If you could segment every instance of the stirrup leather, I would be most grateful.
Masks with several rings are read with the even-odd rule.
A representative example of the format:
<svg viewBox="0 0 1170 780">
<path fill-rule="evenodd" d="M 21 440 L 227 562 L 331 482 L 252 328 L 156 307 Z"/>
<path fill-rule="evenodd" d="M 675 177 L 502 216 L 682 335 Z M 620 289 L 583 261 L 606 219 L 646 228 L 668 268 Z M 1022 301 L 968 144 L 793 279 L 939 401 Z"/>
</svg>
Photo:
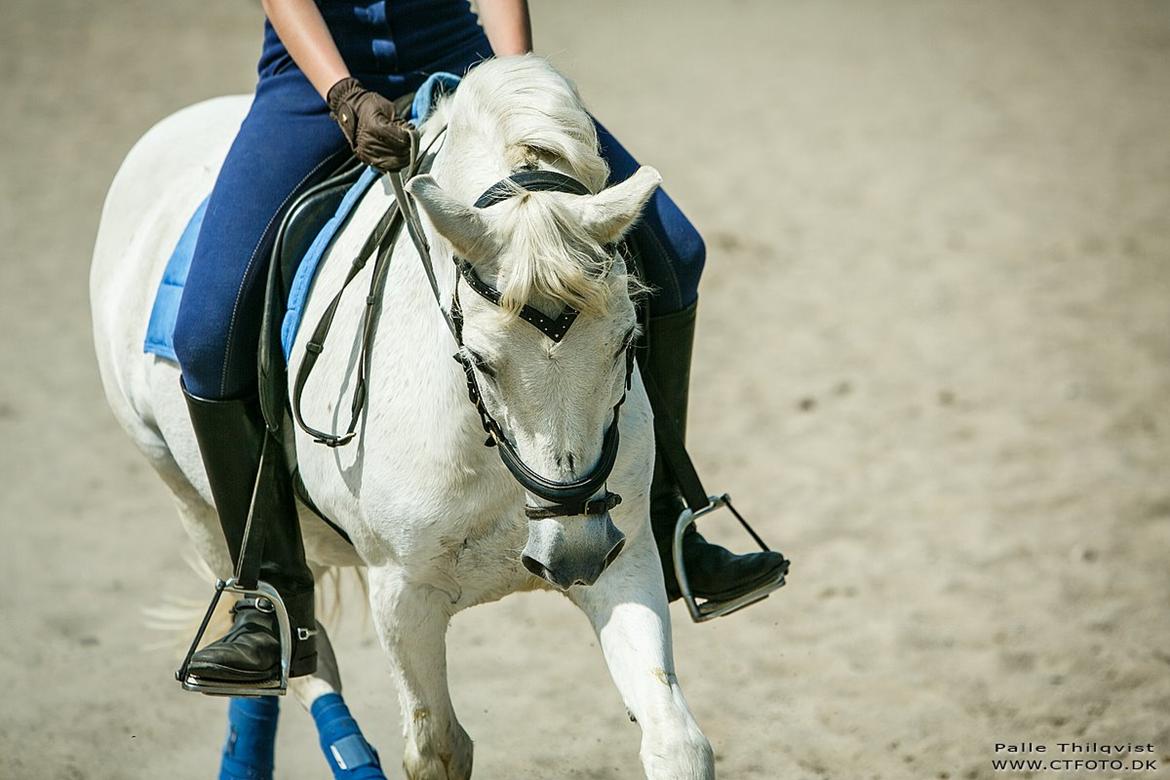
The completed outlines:
<svg viewBox="0 0 1170 780">
<path fill-rule="evenodd" d="M 781 569 L 776 575 L 749 592 L 725 601 L 707 600 L 700 603 L 690 587 L 685 568 L 683 548 L 684 536 L 689 526 L 694 525 L 699 518 L 725 506 L 729 510 L 764 552 L 772 551 L 734 507 L 728 494 L 710 496 L 708 505 L 693 511 L 689 506 L 683 509 L 676 523 L 673 539 L 673 565 L 680 592 L 694 622 L 703 622 L 732 613 L 763 600 L 785 584 L 785 570 Z"/>
<path fill-rule="evenodd" d="M 213 597 L 181 666 L 174 674 L 184 690 L 211 695 L 232 696 L 283 696 L 287 692 L 293 645 L 291 623 L 285 604 L 275 588 L 263 581 L 257 581 L 255 588 L 247 588 L 239 584 L 237 577 L 217 580 Z M 193 656 L 197 651 L 220 599 L 225 592 L 238 594 L 244 597 L 267 599 L 272 604 L 277 622 L 280 647 L 280 677 L 276 680 L 265 682 L 232 682 L 203 680 L 189 673 L 189 667 Z"/>
</svg>

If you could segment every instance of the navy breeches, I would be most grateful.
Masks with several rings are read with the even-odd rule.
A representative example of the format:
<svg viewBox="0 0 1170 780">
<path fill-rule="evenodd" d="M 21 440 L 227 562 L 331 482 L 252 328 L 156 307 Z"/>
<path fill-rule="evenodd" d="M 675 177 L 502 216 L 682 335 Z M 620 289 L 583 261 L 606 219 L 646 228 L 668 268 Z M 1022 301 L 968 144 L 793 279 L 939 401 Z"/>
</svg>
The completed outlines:
<svg viewBox="0 0 1170 780">
<path fill-rule="evenodd" d="M 289 56 L 270 25 L 266 24 L 256 94 L 214 185 L 194 253 L 174 333 L 174 343 L 186 387 L 194 395 L 210 399 L 238 398 L 253 391 L 256 384 L 256 362 L 267 265 L 280 219 L 303 185 L 341 162 L 350 152 L 326 105 Z M 416 89 L 431 72 L 445 71 L 461 74 L 492 52 L 466 0 L 398 0 L 367 5 L 319 0 L 318 4 L 351 71 L 365 86 L 393 99 Z M 655 290 L 650 306 L 654 315 L 677 311 L 694 303 L 706 254 L 701 237 L 671 199 L 660 188 L 646 208 L 641 228 L 658 251 L 645 253 L 645 275 Z M 611 167 L 611 182 L 621 181 L 637 170 L 638 162 L 599 124 L 600 149 Z"/>
</svg>

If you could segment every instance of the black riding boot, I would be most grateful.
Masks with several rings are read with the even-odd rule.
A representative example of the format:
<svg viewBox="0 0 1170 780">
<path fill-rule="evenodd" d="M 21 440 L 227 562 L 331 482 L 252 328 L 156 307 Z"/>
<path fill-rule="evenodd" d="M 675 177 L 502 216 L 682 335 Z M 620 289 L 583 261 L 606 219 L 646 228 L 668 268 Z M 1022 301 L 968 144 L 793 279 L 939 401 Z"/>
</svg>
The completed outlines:
<svg viewBox="0 0 1170 780">
<path fill-rule="evenodd" d="M 692 524 L 687 530 L 683 543 L 684 566 L 692 592 L 699 599 L 722 602 L 746 594 L 787 570 L 788 561 L 778 552 L 757 552 L 738 556 L 720 546 L 708 543 Z M 685 439 L 690 370 L 697 304 L 682 311 L 649 319 L 647 337 L 648 352 L 642 366 L 648 371 L 658 390 L 665 409 L 654 409 L 655 414 L 670 414 L 681 436 Z M 651 487 L 651 522 L 663 567 L 668 598 L 672 601 L 681 596 L 673 564 L 673 535 L 679 515 L 685 504 L 661 457 L 657 457 Z"/>
<path fill-rule="evenodd" d="M 291 480 L 280 449 L 273 467 L 259 473 L 261 453 L 268 435 L 257 398 L 218 401 L 198 398 L 185 391 L 189 412 L 233 564 L 237 565 L 255 490 L 257 518 L 263 512 L 267 529 L 259 578 L 277 590 L 289 614 L 293 643 L 289 677 L 311 674 L 316 669 L 313 576 L 306 562 Z M 233 607 L 234 623 L 227 635 L 194 653 L 187 672 L 203 680 L 236 683 L 269 683 L 280 679 L 280 642 L 274 607 L 268 599 L 243 598 Z"/>
</svg>

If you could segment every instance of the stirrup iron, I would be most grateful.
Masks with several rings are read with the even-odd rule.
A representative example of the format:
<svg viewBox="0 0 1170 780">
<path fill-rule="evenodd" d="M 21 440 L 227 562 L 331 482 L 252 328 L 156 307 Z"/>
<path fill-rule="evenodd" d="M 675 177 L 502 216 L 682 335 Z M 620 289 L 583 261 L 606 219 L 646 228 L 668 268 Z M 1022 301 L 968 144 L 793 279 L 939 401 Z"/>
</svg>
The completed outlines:
<svg viewBox="0 0 1170 780">
<path fill-rule="evenodd" d="M 764 552 L 771 552 L 768 546 L 733 506 L 730 495 L 725 493 L 720 496 L 709 496 L 707 505 L 695 511 L 688 506 L 680 513 L 673 536 L 673 565 L 680 592 L 694 622 L 699 623 L 730 614 L 765 599 L 773 592 L 785 584 L 786 571 L 782 569 L 773 577 L 749 592 L 725 601 L 708 600 L 700 603 L 691 589 L 685 570 L 683 547 L 684 536 L 689 526 L 693 525 L 701 517 L 723 507 L 729 510 Z"/>
<path fill-rule="evenodd" d="M 184 690 L 218 696 L 283 696 L 287 693 L 292 650 L 291 622 L 285 604 L 275 588 L 263 581 L 257 581 L 254 588 L 248 588 L 241 585 L 235 576 L 226 580 L 218 579 L 213 597 L 181 666 L 174 675 Z M 278 680 L 266 682 L 232 682 L 204 680 L 190 674 L 188 670 L 193 656 L 198 649 L 220 599 L 225 592 L 238 594 L 242 596 L 267 599 L 272 605 L 277 622 L 280 645 L 280 675 Z"/>
</svg>

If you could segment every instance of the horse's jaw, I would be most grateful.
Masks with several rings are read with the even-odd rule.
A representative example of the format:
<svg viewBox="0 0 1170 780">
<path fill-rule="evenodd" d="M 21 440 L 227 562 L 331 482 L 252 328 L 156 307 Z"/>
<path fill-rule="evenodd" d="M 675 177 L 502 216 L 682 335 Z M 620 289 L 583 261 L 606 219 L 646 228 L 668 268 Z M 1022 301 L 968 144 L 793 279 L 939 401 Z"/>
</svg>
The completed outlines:
<svg viewBox="0 0 1170 780">
<path fill-rule="evenodd" d="M 528 521 L 528 537 L 520 559 L 527 570 L 563 591 L 575 585 L 591 586 L 606 568 L 617 558 L 625 544 L 625 536 L 613 523 L 609 513 L 598 515 L 549 518 Z"/>
</svg>

